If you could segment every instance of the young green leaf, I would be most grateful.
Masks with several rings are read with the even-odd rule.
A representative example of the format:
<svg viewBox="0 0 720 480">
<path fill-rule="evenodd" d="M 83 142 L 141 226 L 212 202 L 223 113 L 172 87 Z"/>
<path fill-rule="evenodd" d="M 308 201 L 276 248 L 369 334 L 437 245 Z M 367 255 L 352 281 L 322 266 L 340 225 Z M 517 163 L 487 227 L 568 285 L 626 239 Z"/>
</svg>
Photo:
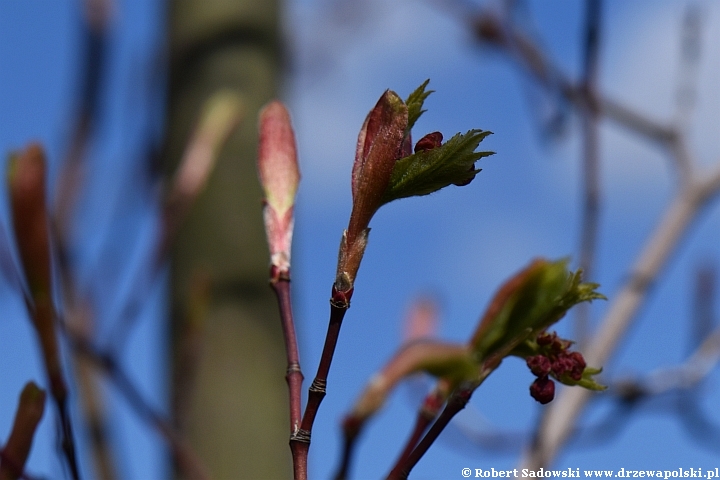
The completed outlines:
<svg viewBox="0 0 720 480">
<path fill-rule="evenodd" d="M 595 381 L 594 376 L 602 372 L 602 368 L 596 368 L 586 367 L 583 372 L 580 380 L 575 380 L 565 375 L 564 375 L 557 379 L 562 383 L 569 386 L 578 386 L 595 391 L 603 391 L 607 389 L 607 386 L 601 384 Z"/>
<path fill-rule="evenodd" d="M 447 142 L 439 147 L 420 151 L 400 159 L 395 163 L 388 187 L 382 199 L 383 204 L 397 199 L 414 196 L 426 195 L 453 184 L 464 185 L 470 182 L 480 170 L 474 167 L 475 161 L 495 153 L 487 151 L 476 152 L 480 142 L 492 132 L 474 129 L 462 134 L 458 133 Z"/>
<path fill-rule="evenodd" d="M 425 89 L 429 83 L 429 78 L 426 81 L 410 94 L 405 102 L 408 108 L 408 124 L 406 130 L 406 136 L 419 118 L 426 110 L 422 109 L 424 101 L 430 94 L 434 92 L 433 90 L 426 91 Z"/>
</svg>

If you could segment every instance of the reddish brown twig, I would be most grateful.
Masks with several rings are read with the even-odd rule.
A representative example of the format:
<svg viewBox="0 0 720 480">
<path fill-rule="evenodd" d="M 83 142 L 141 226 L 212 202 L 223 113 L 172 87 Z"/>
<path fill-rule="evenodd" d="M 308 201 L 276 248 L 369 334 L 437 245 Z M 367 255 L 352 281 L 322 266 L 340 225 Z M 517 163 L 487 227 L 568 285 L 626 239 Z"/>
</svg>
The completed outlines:
<svg viewBox="0 0 720 480">
<path fill-rule="evenodd" d="M 465 385 L 460 387 L 452 394 L 448 400 L 444 410 L 430 428 L 427 433 L 403 462 L 398 464 L 388 476 L 389 480 L 406 480 L 411 470 L 424 455 L 440 434 L 456 414 L 466 406 L 476 386 Z"/>
<path fill-rule="evenodd" d="M 31 449 L 36 428 L 44 413 L 45 397 L 45 392 L 31 381 L 24 386 L 20 396 L 18 407 L 12 429 L 6 445 L 1 449 L 2 457 L 0 461 L 0 480 L 15 480 L 24 476 L 23 471 Z"/>
<path fill-rule="evenodd" d="M 299 433 L 302 413 L 301 401 L 303 376 L 301 369 L 290 294 L 290 275 L 289 271 L 282 275 L 275 273 L 277 269 L 273 267 L 271 286 L 276 294 L 279 307 L 286 352 L 287 360 L 286 380 L 289 391 L 290 426 L 291 439 L 290 444 L 293 456 L 294 474 L 296 479 L 303 478 L 303 471 L 306 475 L 306 468 L 301 467 L 300 457 L 302 456 L 298 442 L 293 442 L 292 438 Z"/>
<path fill-rule="evenodd" d="M 300 430 L 290 438 L 291 447 L 297 453 L 300 464 L 300 476 L 295 479 L 307 479 L 307 459 L 311 438 L 312 427 L 320 405 L 326 394 L 327 379 L 344 317 L 350 305 L 350 299 L 354 290 L 346 292 L 338 292 L 334 286 L 330 302 L 331 308 L 330 320 L 320 361 L 316 375 L 309 389 L 307 404 L 302 419 Z"/>
</svg>

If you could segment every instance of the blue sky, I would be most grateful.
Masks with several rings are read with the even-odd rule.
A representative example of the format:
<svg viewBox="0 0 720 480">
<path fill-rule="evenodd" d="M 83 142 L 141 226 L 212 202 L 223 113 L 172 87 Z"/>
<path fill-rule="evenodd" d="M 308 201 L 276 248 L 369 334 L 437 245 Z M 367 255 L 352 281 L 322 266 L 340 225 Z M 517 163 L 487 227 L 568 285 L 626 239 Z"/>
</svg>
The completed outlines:
<svg viewBox="0 0 720 480">
<path fill-rule="evenodd" d="M 387 87 L 404 97 L 428 77 L 433 90 L 414 136 L 439 129 L 448 136 L 475 127 L 496 132 L 481 145 L 498 153 L 481 161 L 482 172 L 471 185 L 388 205 L 373 218 L 370 243 L 358 277 L 353 303 L 345 322 L 325 399 L 312 437 L 311 468 L 314 478 L 328 478 L 337 461 L 340 438 L 338 423 L 373 373 L 392 355 L 402 339 L 402 318 L 410 302 L 420 293 L 431 292 L 441 300 L 441 338 L 466 341 L 497 285 L 536 256 L 576 256 L 580 221 L 579 128 L 573 116 L 562 139 L 544 138 L 531 105 L 539 94 L 506 57 L 477 45 L 457 18 L 444 13 L 439 2 L 366 0 L 361 9 L 350 2 L 288 1 L 285 22 L 291 63 L 284 93 L 295 123 L 303 178 L 298 196 L 293 281 L 303 369 L 308 380 L 313 376 L 324 337 L 338 245 L 350 211 L 350 177 L 356 137 L 366 113 Z M 98 161 L 92 173 L 98 187 L 83 201 L 83 225 L 76 234 L 86 243 L 86 265 L 122 250 L 128 266 L 103 280 L 110 292 L 132 276 L 152 233 L 153 208 L 144 208 L 142 195 L 129 189 L 137 173 L 147 131 L 155 128 L 163 97 L 149 75 L 163 27 L 160 2 L 118 2 L 119 16 L 112 32 L 109 92 L 105 96 L 103 127 L 92 149 Z M 5 152 L 38 137 L 48 145 L 54 174 L 69 131 L 76 78 L 79 6 L 38 0 L 22 4 L 0 3 L 0 148 Z M 670 200 L 676 183 L 670 163 L 662 151 L 605 122 L 600 129 L 604 197 L 595 281 L 602 284 L 601 291 L 611 298 Z M 663 122 L 673 119 L 678 71 L 680 26 L 686 2 L 605 2 L 599 84 L 605 93 Z M 681 362 L 687 354 L 691 313 L 691 280 L 698 264 L 719 261 L 720 208 L 715 203 L 702 213 L 670 263 L 605 373 L 612 377 L 641 374 Z M 526 393 L 532 377 L 519 361 L 508 360 L 475 394 L 469 410 L 457 418 L 463 428 L 450 428 L 417 467 L 413 478 L 460 478 L 460 468 L 513 468 L 519 455 L 487 451 L 462 438 L 461 431 L 529 431 L 541 408 Z M 673 398 L 655 401 L 627 420 L 614 441 L 591 448 L 568 448 L 560 457 L 556 466 L 586 469 L 718 467 L 719 457 L 690 440 L 676 414 L 668 414 Z M 691 151 L 703 165 L 720 162 L 720 55 L 720 5 L 700 1 L 703 14 L 697 105 L 688 124 Z M 410 429 L 419 400 L 412 389 L 402 387 L 366 431 L 359 448 L 354 478 L 379 478 L 385 473 Z M 581 67 L 582 2 L 529 1 L 535 35 L 564 72 L 576 79 Z M 0 436 L 8 431 L 18 392 L 27 378 L 43 379 L 37 357 L 26 352 L 32 335 L 25 320 L 12 315 L 0 325 L 0 352 L 16 361 L 11 368 L 0 368 Z M 160 477 L 164 471 L 156 438 L 137 425 L 122 432 L 129 452 L 131 437 L 146 455 L 131 455 L 125 474 L 132 479 L 142 462 Z M 133 357 L 137 370 L 162 349 L 140 338 L 160 338 L 162 327 L 136 333 Z M 717 370 L 704 382 L 702 402 L 709 417 L 719 424 L 720 377 Z M 28 471 L 41 474 L 56 470 L 51 442 L 40 440 L 33 451 Z M 160 406 L 165 392 L 151 386 L 161 384 L 164 365 L 160 362 L 139 382 Z M 18 312 L 22 305 L 3 282 L 0 299 L 7 312 Z M 591 421 L 601 418 L 610 402 L 598 401 L 590 411 Z M 145 312 L 150 317 L 165 308 L 157 294 Z M 45 419 L 38 438 L 52 439 L 53 424 Z M 591 309 L 594 320 L 601 318 L 608 302 L 596 302 Z M 3 229 L 9 229 L 5 194 L 0 199 Z M 132 218 L 121 225 L 108 220 L 108 210 L 117 218 Z M 132 416 L 125 413 L 118 425 L 132 425 Z"/>
<path fill-rule="evenodd" d="M 300 190 L 294 273 L 305 359 L 318 357 L 327 314 L 325 300 L 333 274 L 338 240 L 350 209 L 349 176 L 356 134 L 368 109 L 386 87 L 405 96 L 427 77 L 435 91 L 426 102 L 427 111 L 414 130 L 417 136 L 437 129 L 448 135 L 474 127 L 495 131 L 482 145 L 498 153 L 481 161 L 482 171 L 471 185 L 388 205 L 373 220 L 369 246 L 358 277 L 353 305 L 347 316 L 314 441 L 312 465 L 323 479 L 334 466 L 340 437 L 337 422 L 354 402 L 364 382 L 392 355 L 401 339 L 403 313 L 416 294 L 430 291 L 441 299 L 443 319 L 440 332 L 443 339 L 466 340 L 498 283 L 537 255 L 555 258 L 576 254 L 579 235 L 580 201 L 578 124 L 572 116 L 565 139 L 544 139 L 532 110 L 533 84 L 497 52 L 478 47 L 459 22 L 429 2 L 371 2 L 343 14 L 363 20 L 347 25 L 327 1 L 293 3 L 289 15 L 296 62 L 288 92 L 299 139 L 303 183 Z M 595 280 L 611 298 L 668 203 L 675 184 L 671 165 L 663 152 L 608 123 L 601 126 L 602 181 L 605 189 Z M 609 95 L 663 122 L 673 119 L 683 2 L 606 2 L 599 84 Z M 640 374 L 681 361 L 686 354 L 691 310 L 689 282 L 698 263 L 717 260 L 718 205 L 703 214 L 674 258 L 606 372 L 611 375 Z M 677 418 L 652 405 L 629 420 L 614 442 L 590 449 L 568 449 L 558 460 L 558 466 L 588 468 L 674 468 L 717 464 L 718 459 L 689 441 Z M 509 359 L 475 394 L 465 427 L 482 431 L 529 431 L 541 408 L 526 393 L 531 377 L 520 363 Z M 718 45 L 718 6 L 703 2 L 703 31 L 697 107 L 689 125 L 692 151 L 705 166 L 718 161 L 720 152 L 717 135 L 720 69 L 713 45 Z M 418 400 L 402 388 L 364 434 L 357 461 L 357 478 L 379 478 L 397 454 L 397 446 L 409 432 Z M 581 63 L 581 2 L 528 2 L 536 23 L 531 24 L 538 39 L 567 75 L 577 79 Z M 457 433 L 434 446 L 415 471 L 416 478 L 457 477 L 462 466 L 508 468 L 516 464 L 518 454 L 503 455 L 464 444 Z M 706 407 L 717 401 L 717 372 L 706 382 Z M 592 309 L 594 319 L 601 317 L 608 302 L 596 302 Z M 608 405 L 600 402 L 593 416 L 599 418 Z"/>
</svg>

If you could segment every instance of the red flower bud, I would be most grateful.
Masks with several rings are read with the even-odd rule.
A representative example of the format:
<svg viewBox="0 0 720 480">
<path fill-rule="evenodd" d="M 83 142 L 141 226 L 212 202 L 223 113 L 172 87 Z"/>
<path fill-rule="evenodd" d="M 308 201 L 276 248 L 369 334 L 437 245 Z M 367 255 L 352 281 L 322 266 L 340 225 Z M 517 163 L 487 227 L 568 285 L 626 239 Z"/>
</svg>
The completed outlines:
<svg viewBox="0 0 720 480">
<path fill-rule="evenodd" d="M 414 152 L 417 153 L 420 151 L 424 151 L 431 150 L 440 146 L 442 142 L 443 137 L 442 133 L 436 131 L 428 134 L 421 138 L 415 145 Z"/>
<path fill-rule="evenodd" d="M 528 366 L 533 374 L 538 377 L 543 377 L 548 375 L 551 369 L 551 363 L 549 359 L 543 355 L 534 355 L 536 356 L 531 356 L 526 359 L 527 366 Z"/>
<path fill-rule="evenodd" d="M 566 355 L 562 354 L 555 359 L 552 363 L 551 368 L 553 373 L 557 378 L 571 371 L 575 363 Z"/>
<path fill-rule="evenodd" d="M 580 352 L 572 352 L 567 355 L 573 361 L 573 365 L 570 371 L 569 375 L 572 379 L 576 381 L 581 381 L 583 373 L 586 367 L 586 363 L 583 356 Z"/>
<path fill-rule="evenodd" d="M 537 379 L 530 385 L 530 394 L 535 400 L 542 404 L 546 404 L 554 399 L 555 389 L 555 385 L 553 381 L 546 376 Z"/>
</svg>

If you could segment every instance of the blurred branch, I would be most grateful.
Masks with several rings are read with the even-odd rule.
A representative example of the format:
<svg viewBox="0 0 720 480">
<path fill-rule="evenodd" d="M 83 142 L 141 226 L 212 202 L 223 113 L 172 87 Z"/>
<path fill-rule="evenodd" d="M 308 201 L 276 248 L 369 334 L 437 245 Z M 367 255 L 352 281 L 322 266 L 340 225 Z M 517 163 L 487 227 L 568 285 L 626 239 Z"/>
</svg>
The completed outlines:
<svg viewBox="0 0 720 480">
<path fill-rule="evenodd" d="M 155 428 L 158 433 L 164 438 L 170 447 L 177 463 L 189 479 L 210 479 L 206 468 L 182 435 L 174 429 L 171 423 L 158 412 L 150 406 L 113 356 L 96 348 L 84 334 L 67 324 L 64 331 L 74 350 L 90 359 L 105 373 L 115 386 L 120 394 L 124 396 L 130 407 L 142 418 Z"/>
<path fill-rule="evenodd" d="M 602 5 L 601 0 L 587 0 L 586 5 L 586 12 L 584 62 L 584 78 L 582 86 L 586 96 L 588 108 L 582 112 L 583 156 L 583 205 L 579 265 L 587 279 L 592 278 L 599 224 L 599 213 L 601 198 L 599 151 L 599 138 L 596 85 L 597 81 L 601 9 Z M 576 341 L 583 345 L 589 332 L 589 304 L 578 305 L 574 324 Z"/>
<path fill-rule="evenodd" d="M 677 390 L 687 390 L 696 387 L 717 365 L 720 361 L 720 326 L 708 336 L 688 359 L 680 365 L 656 370 L 643 379 L 629 379 L 617 382 L 613 387 L 613 391 L 622 398 L 658 395 Z"/>
<path fill-rule="evenodd" d="M 104 480 L 114 480 L 118 477 L 106 423 L 105 399 L 99 381 L 96 369 L 89 358 L 74 351 L 73 360 L 75 368 L 77 389 L 83 409 L 92 446 L 92 455 L 98 476 Z M 82 331 L 85 338 L 91 338 L 94 327 L 94 319 L 88 302 L 81 300 L 72 280 L 72 276 L 68 270 L 63 269 L 62 273 L 64 292 L 65 317 L 67 323 L 72 325 L 73 330 Z"/>
<path fill-rule="evenodd" d="M 596 113 L 599 118 L 607 118 L 647 140 L 665 146 L 678 170 L 679 190 L 655 231 L 648 240 L 620 291 L 615 297 L 602 323 L 587 349 L 586 360 L 590 365 L 604 365 L 607 361 L 643 303 L 652 284 L 701 209 L 714 198 L 720 189 L 720 162 L 709 172 L 699 172 L 686 145 L 685 137 L 676 127 L 663 125 L 588 88 L 586 84 L 575 85 L 553 64 L 539 47 L 506 18 L 494 13 L 484 12 L 471 17 L 470 27 L 480 40 L 501 48 L 545 88 L 558 92 L 583 115 Z M 549 464 L 573 431 L 575 422 L 590 396 L 589 392 L 578 389 L 566 389 L 547 411 L 542 420 L 535 440 L 521 462 L 524 468 L 538 468 Z M 585 77 L 587 82 L 589 63 L 586 59 Z"/>
<path fill-rule="evenodd" d="M 215 166 L 219 153 L 232 133 L 236 130 L 243 118 L 243 100 L 238 94 L 230 90 L 218 90 L 206 100 L 174 176 L 167 188 L 161 218 L 161 228 L 158 239 L 151 254 L 146 274 L 136 281 L 132 290 L 111 330 L 107 340 L 109 347 L 119 352 L 123 350 L 127 339 L 137 320 L 138 313 L 147 291 L 157 279 L 162 267 L 167 260 L 170 249 L 177 236 L 179 229 L 199 196 L 205 188 L 207 181 Z"/>
<path fill-rule="evenodd" d="M 81 26 L 81 59 L 78 95 L 79 106 L 76 112 L 69 143 L 56 185 L 54 208 L 50 220 L 53 236 L 56 243 L 57 262 L 66 309 L 65 316 L 79 323 L 84 329 L 92 329 L 92 318 L 85 314 L 73 277 L 69 242 L 73 216 L 78 198 L 83 189 L 88 148 L 95 130 L 101 104 L 100 96 L 105 83 L 104 72 L 108 57 L 108 34 L 115 7 L 114 0 L 84 0 L 83 5 L 83 20 Z M 92 371 L 85 360 L 76 356 L 73 359 L 77 376 L 78 391 L 90 431 L 92 455 L 98 473 L 102 478 L 111 480 L 117 477 L 105 426 L 104 401 Z"/>
<path fill-rule="evenodd" d="M 599 328 L 586 349 L 585 358 L 589 365 L 605 365 L 644 302 L 651 286 L 703 206 L 713 198 L 720 188 L 720 163 L 713 174 L 706 178 L 695 178 L 682 187 L 675 197 L 655 231 L 650 237 L 620 291 L 615 295 Z M 550 463 L 572 432 L 576 420 L 590 397 L 589 392 L 579 389 L 565 389 L 546 411 L 531 449 L 521 462 L 524 468 L 537 468 Z"/>
<path fill-rule="evenodd" d="M 678 71 L 678 82 L 676 94 L 676 116 L 675 123 L 678 129 L 685 130 L 689 122 L 692 111 L 695 106 L 697 94 L 696 87 L 699 61 L 701 52 L 700 47 L 700 39 L 702 35 L 702 24 L 701 20 L 702 10 L 698 4 L 687 4 L 683 20 L 681 35 L 680 59 Z"/>
<path fill-rule="evenodd" d="M 590 103 L 586 90 L 580 85 L 575 85 L 552 63 L 535 43 L 506 20 L 493 13 L 482 12 L 462 18 L 466 23 L 470 17 L 469 26 L 479 40 L 502 49 L 545 88 L 559 91 L 566 100 L 576 108 L 582 110 L 589 108 Z M 674 128 L 659 123 L 648 117 L 597 92 L 595 101 L 598 114 L 609 119 L 638 134 L 663 144 L 676 137 Z"/>
<path fill-rule="evenodd" d="M 55 290 L 51 268 L 52 259 L 49 219 L 46 200 L 46 159 L 45 152 L 41 145 L 34 143 L 28 146 L 21 153 L 11 156 L 7 178 L 13 226 L 20 259 L 29 289 L 25 296 L 25 301 L 30 319 L 37 335 L 41 350 L 45 369 L 50 385 L 51 394 L 58 408 L 62 439 L 62 449 L 73 479 L 79 478 L 79 474 L 73 430 L 68 403 L 68 389 L 64 374 L 55 324 L 57 317 L 53 296 Z"/>
<path fill-rule="evenodd" d="M 440 413 L 440 409 L 445 405 L 449 395 L 448 391 L 450 387 L 447 381 L 440 381 L 432 391 L 426 395 L 421 407 L 418 411 L 414 427 L 401 453 L 395 463 L 388 477 L 399 476 L 409 461 L 419 443 L 423 440 L 425 434 L 436 419 Z"/>
<path fill-rule="evenodd" d="M 407 479 L 409 474 L 412 469 L 423 456 L 449 423 L 452 418 L 467 405 L 476 387 L 475 385 L 462 385 L 450 396 L 442 412 L 437 418 L 425 435 L 418 443 L 407 458 L 401 458 L 388 477 L 388 479 L 396 479 L 403 480 Z"/>
<path fill-rule="evenodd" d="M 84 20 L 81 26 L 82 63 L 80 67 L 79 107 L 76 112 L 70 142 L 57 184 L 53 217 L 53 226 L 59 246 L 59 250 L 65 257 L 72 215 L 83 183 L 85 162 L 88 146 L 96 125 L 100 107 L 100 96 L 105 79 L 104 71 L 107 60 L 108 29 L 114 10 L 114 0 L 84 0 Z"/>
<path fill-rule="evenodd" d="M 715 320 L 715 312 L 717 277 L 717 268 L 715 264 L 698 266 L 694 288 L 694 294 L 693 329 L 690 348 L 694 348 L 702 342 L 710 333 Z"/>
<path fill-rule="evenodd" d="M 33 440 L 37 426 L 43 416 L 45 403 L 45 392 L 32 382 L 28 382 L 22 390 L 13 426 L 6 445 L 0 451 L 0 480 L 15 480 L 19 478 L 27 478 L 23 473 L 24 468 L 31 449 Z"/>
</svg>

